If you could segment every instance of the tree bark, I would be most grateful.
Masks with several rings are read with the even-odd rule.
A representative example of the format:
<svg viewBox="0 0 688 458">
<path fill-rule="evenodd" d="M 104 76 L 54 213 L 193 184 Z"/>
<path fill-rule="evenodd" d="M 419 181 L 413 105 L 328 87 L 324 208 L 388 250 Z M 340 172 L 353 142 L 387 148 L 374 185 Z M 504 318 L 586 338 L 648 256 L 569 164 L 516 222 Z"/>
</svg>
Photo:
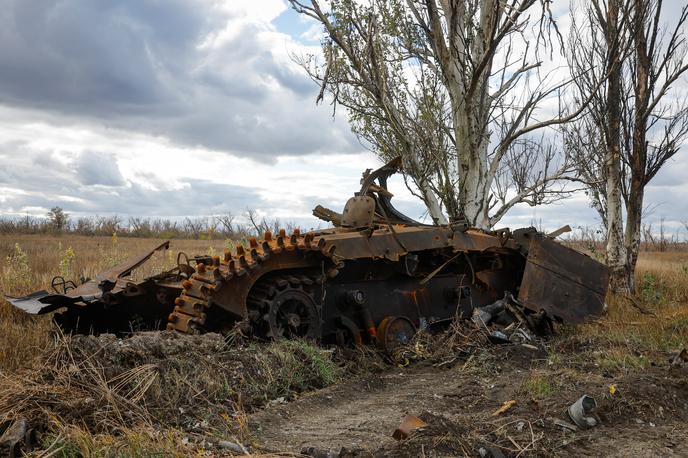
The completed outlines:
<svg viewBox="0 0 688 458">
<path fill-rule="evenodd" d="M 635 184 L 637 178 L 632 176 L 631 189 L 629 196 L 629 201 L 626 207 L 627 211 L 627 215 L 625 235 L 626 267 L 626 282 L 629 293 L 635 293 L 636 289 L 635 274 L 640 247 L 641 236 L 642 211 L 644 192 L 644 186 Z"/>
<path fill-rule="evenodd" d="M 448 224 L 448 220 L 444 214 L 435 194 L 425 182 L 419 183 L 419 185 L 423 198 L 423 199 L 429 214 L 433 221 L 437 225 L 444 225 Z"/>
<path fill-rule="evenodd" d="M 627 218 L 625 240 L 627 256 L 626 269 L 627 286 L 630 292 L 635 292 L 635 272 L 640 246 L 640 228 L 641 224 L 644 193 L 644 188 L 647 183 L 646 175 L 647 153 L 647 135 L 648 108 L 650 100 L 649 79 L 652 63 L 648 53 L 647 37 L 645 27 L 648 8 L 645 0 L 635 0 L 633 10 L 632 24 L 633 30 L 633 40 L 635 47 L 635 85 L 634 89 L 635 101 L 632 148 L 630 160 L 631 176 L 627 207 Z"/>
<path fill-rule="evenodd" d="M 606 191 L 607 197 L 607 234 L 606 263 L 610 270 L 610 286 L 613 291 L 619 293 L 628 292 L 626 261 L 627 261 L 626 248 L 624 241 L 624 232 L 622 208 L 621 175 L 621 62 L 619 44 L 619 26 L 618 21 L 619 7 L 618 0 L 610 0 L 608 4 L 606 38 L 608 52 L 609 78 L 607 97 L 607 147 L 605 164 L 607 175 Z"/>
</svg>

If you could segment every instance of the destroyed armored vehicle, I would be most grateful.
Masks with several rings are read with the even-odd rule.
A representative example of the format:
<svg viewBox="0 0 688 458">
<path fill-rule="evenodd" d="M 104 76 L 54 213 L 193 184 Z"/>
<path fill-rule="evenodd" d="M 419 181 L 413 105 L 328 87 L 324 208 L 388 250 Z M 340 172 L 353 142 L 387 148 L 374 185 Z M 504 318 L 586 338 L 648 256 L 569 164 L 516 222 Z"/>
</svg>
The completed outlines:
<svg viewBox="0 0 688 458">
<path fill-rule="evenodd" d="M 394 160 L 377 170 L 364 172 L 360 191 L 348 200 L 341 214 L 318 205 L 313 214 L 333 224 L 332 228 L 304 233 L 266 232 L 261 239 L 251 238 L 246 246 L 238 246 L 234 252 L 226 251 L 223 257 L 199 256 L 188 258 L 180 252 L 177 268 L 135 283 L 129 275 L 157 251 L 169 248 L 167 241 L 154 250 L 106 272 L 78 286 L 57 277 L 53 282 L 53 293 L 42 291 L 23 298 L 9 298 L 11 303 L 29 313 L 40 314 L 56 311 L 54 319 L 68 333 L 126 333 L 133 329 L 165 328 L 183 333 L 228 332 L 235 328 L 262 338 L 303 337 L 341 343 L 377 342 L 386 347 L 402 343 L 421 327 L 470 316 L 478 309 L 504 298 L 534 327 L 550 321 L 576 324 L 603 311 L 608 275 L 606 267 L 593 259 L 553 240 L 556 234 L 545 235 L 532 228 L 490 231 L 471 229 L 461 220 L 445 226 L 424 225 L 403 215 L 392 206 L 386 179 L 400 170 L 401 160 Z"/>
</svg>

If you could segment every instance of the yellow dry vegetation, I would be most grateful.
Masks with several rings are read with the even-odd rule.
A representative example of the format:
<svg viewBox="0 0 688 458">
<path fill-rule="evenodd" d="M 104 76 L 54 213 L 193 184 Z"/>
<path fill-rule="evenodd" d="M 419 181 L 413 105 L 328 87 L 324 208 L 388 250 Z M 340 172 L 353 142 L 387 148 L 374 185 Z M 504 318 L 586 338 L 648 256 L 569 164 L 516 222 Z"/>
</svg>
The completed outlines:
<svg viewBox="0 0 688 458">
<path fill-rule="evenodd" d="M 129 258 L 158 246 L 162 241 L 158 239 L 119 237 L 97 237 L 66 235 L 0 235 L 0 296 L 21 296 L 40 289 L 49 290 L 52 278 L 62 273 L 71 272 L 74 278 L 67 278 L 77 282 L 82 278 L 93 278 L 96 274 Z M 54 339 L 50 332 L 54 329 L 48 317 L 34 317 L 15 310 L 0 297 L 0 372 L 18 369 L 29 364 L 35 356 L 49 347 Z M 173 240 L 170 250 L 163 254 L 157 254 L 136 274 L 142 276 L 170 268 L 175 265 L 178 252 L 183 252 L 191 256 L 197 254 L 222 253 L 227 242 L 220 240 Z"/>
</svg>

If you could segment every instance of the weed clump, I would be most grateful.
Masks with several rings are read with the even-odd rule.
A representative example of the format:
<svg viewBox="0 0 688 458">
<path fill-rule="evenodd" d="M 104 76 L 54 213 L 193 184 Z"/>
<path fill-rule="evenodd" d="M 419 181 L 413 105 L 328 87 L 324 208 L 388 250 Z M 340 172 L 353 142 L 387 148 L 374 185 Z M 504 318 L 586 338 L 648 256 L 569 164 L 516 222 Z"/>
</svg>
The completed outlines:
<svg viewBox="0 0 688 458">
<path fill-rule="evenodd" d="M 67 280 L 73 279 L 74 275 L 73 266 L 76 255 L 74 251 L 70 245 L 63 253 L 60 262 L 59 268 L 60 276 Z"/>
<path fill-rule="evenodd" d="M 521 386 L 522 392 L 534 399 L 543 399 L 551 396 L 556 393 L 556 388 L 552 383 L 546 374 L 535 371 L 524 380 Z"/>
<path fill-rule="evenodd" d="M 32 270 L 29 263 L 29 258 L 27 254 L 21 247 L 19 243 L 15 243 L 13 252 L 6 257 L 6 265 L 2 271 L 2 277 L 0 277 L 0 284 L 2 291 L 8 294 L 19 294 L 27 292 L 30 288 L 32 284 Z"/>
<path fill-rule="evenodd" d="M 262 347 L 264 351 L 256 351 L 262 346 L 254 344 L 249 347 L 253 352 L 255 357 L 254 368 L 248 375 L 247 383 L 251 387 L 250 391 L 266 400 L 272 400 L 280 398 L 287 398 L 294 394 L 313 389 L 322 388 L 336 383 L 341 380 L 344 370 L 332 359 L 333 352 L 319 347 L 307 341 L 301 340 L 279 340 Z"/>
</svg>

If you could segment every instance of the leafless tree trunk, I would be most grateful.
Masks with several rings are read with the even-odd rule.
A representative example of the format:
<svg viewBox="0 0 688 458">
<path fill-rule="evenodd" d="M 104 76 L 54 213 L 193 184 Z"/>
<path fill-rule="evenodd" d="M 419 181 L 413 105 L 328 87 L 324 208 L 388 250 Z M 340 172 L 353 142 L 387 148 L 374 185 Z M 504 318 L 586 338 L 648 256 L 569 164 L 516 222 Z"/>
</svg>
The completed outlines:
<svg viewBox="0 0 688 458">
<path fill-rule="evenodd" d="M 228 214 L 215 216 L 215 220 L 222 229 L 223 234 L 228 237 L 234 236 L 235 231 L 236 233 L 234 224 L 235 218 L 231 213 L 226 213 Z"/>
<path fill-rule="evenodd" d="M 621 70 L 622 59 L 620 47 L 621 41 L 621 34 L 619 20 L 619 0 L 609 0 L 607 7 L 604 31 L 607 49 L 608 81 L 606 127 L 608 131 L 606 137 L 606 150 L 605 162 L 607 181 L 606 185 L 607 207 L 606 211 L 607 223 L 607 238 L 606 263 L 610 269 L 611 287 L 615 290 L 627 290 L 629 286 L 625 284 L 626 256 L 623 233 L 624 229 L 622 207 L 621 182 L 621 106 L 622 87 Z"/>
</svg>

